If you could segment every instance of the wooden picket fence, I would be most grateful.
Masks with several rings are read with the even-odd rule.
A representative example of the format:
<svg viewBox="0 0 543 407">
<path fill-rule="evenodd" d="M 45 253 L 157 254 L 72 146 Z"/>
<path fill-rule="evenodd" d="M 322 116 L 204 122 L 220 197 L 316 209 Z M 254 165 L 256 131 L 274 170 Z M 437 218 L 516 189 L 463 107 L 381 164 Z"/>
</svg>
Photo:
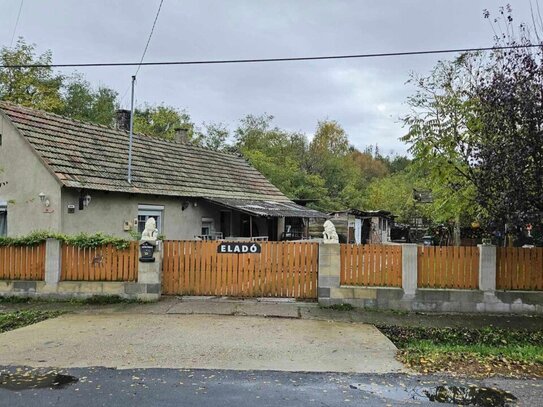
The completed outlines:
<svg viewBox="0 0 543 407">
<path fill-rule="evenodd" d="M 32 246 L 4 246 L 0 247 L 0 279 L 7 280 L 44 280 L 45 274 L 45 243 Z"/>
<path fill-rule="evenodd" d="M 400 245 L 369 245 L 341 244 L 340 249 L 340 285 L 347 285 L 395 287 L 402 287 L 402 250 Z"/>
<path fill-rule="evenodd" d="M 61 280 L 66 281 L 137 281 L 139 260 L 138 262 L 139 253 L 138 242 L 131 242 L 130 247 L 124 250 L 117 249 L 111 244 L 106 245 L 94 248 L 81 248 L 69 245 L 62 245 L 61 254 Z"/>
<path fill-rule="evenodd" d="M 164 294 L 229 296 L 238 297 L 270 297 L 317 298 L 318 243 L 292 242 L 260 242 L 261 253 L 249 254 L 217 253 L 218 242 L 208 241 L 163 241 L 163 282 L 162 286 Z"/>
<path fill-rule="evenodd" d="M 543 290 L 543 248 L 529 248 L 497 247 L 497 256 L 496 288 L 506 290 Z"/>
<path fill-rule="evenodd" d="M 465 289 L 477 289 L 479 276 L 479 251 L 478 247 L 456 247 L 418 246 L 418 288 L 442 288 Z"/>
</svg>

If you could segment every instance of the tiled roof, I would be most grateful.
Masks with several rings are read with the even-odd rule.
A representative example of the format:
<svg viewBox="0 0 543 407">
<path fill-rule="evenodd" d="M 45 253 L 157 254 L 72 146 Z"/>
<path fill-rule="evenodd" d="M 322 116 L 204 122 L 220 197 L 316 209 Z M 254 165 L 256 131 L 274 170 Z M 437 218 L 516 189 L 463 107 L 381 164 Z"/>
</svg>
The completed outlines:
<svg viewBox="0 0 543 407">
<path fill-rule="evenodd" d="M 217 198 L 237 198 L 289 202 L 288 198 L 284 195 L 244 159 L 237 155 L 214 151 L 208 149 L 137 134 L 133 137 L 132 184 L 127 182 L 128 143 L 129 137 L 127 132 L 103 126 L 81 122 L 53 114 L 22 107 L 0 101 L 0 109 L 26 138 L 65 187 L 147 194 Z"/>
<path fill-rule="evenodd" d="M 241 199 L 221 198 L 206 198 L 210 201 L 226 207 L 238 210 L 252 215 L 270 217 L 296 217 L 319 218 L 326 218 L 326 215 L 318 211 L 296 204 L 293 202 L 280 202 L 270 201 Z"/>
</svg>

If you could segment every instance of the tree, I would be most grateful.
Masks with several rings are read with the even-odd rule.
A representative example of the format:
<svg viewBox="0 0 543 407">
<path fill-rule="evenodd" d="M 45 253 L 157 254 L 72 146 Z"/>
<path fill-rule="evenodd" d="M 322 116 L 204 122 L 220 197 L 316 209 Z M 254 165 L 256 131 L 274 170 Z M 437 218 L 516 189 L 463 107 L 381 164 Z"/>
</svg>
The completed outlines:
<svg viewBox="0 0 543 407">
<path fill-rule="evenodd" d="M 203 146 L 210 149 L 220 151 L 227 150 L 228 145 L 227 141 L 229 137 L 229 132 L 227 128 L 224 124 L 220 123 L 207 123 L 203 122 L 204 131 L 198 136 L 199 140 L 199 143 Z"/>
<path fill-rule="evenodd" d="M 170 106 L 160 105 L 151 105 L 147 104 L 142 108 L 136 108 L 134 115 L 134 132 L 141 133 L 148 135 L 173 140 L 177 129 L 184 128 L 188 130 L 188 141 L 195 141 L 197 135 L 195 131 L 194 125 L 189 114 L 185 111 Z"/>
<path fill-rule="evenodd" d="M 118 109 L 117 92 L 101 85 L 97 90 L 92 89 L 90 83 L 83 79 L 82 75 L 77 75 L 64 85 L 63 106 L 61 114 L 76 119 L 106 125 L 111 125 L 115 117 L 115 111 Z"/>
<path fill-rule="evenodd" d="M 61 95 L 61 90 L 63 83 L 63 76 L 53 72 L 51 67 L 12 68 L 0 69 L 0 99 L 24 106 L 48 111 L 57 112 L 62 110 L 63 103 Z M 0 60 L 3 65 L 21 65 L 34 64 L 49 65 L 52 61 L 52 51 L 47 51 L 40 55 L 36 55 L 36 44 L 27 44 L 21 37 L 13 49 L 5 47 L 0 49 Z"/>
<path fill-rule="evenodd" d="M 273 116 L 267 115 L 247 115 L 240 123 L 234 134 L 235 146 L 248 160 L 254 166 L 285 194 L 292 198 L 318 199 L 327 194 L 324 184 L 324 180 L 318 175 L 309 173 L 304 167 L 308 147 L 307 140 L 303 134 L 284 131 L 273 125 Z"/>
<path fill-rule="evenodd" d="M 543 46 L 536 50 L 521 48 L 509 50 L 495 50 L 487 56 L 482 54 L 465 54 L 451 62 L 440 62 L 428 78 L 415 78 L 418 91 L 408 102 L 413 112 L 404 119 L 410 130 L 403 139 L 412 145 L 410 150 L 415 157 L 415 162 L 422 163 L 428 168 L 434 185 L 447 186 L 449 193 L 456 197 L 457 211 L 469 210 L 480 217 L 484 217 L 495 227 L 501 228 L 506 223 L 520 228 L 530 221 L 541 227 L 543 212 L 543 171 L 541 163 L 543 156 Z M 532 45 L 525 25 L 521 25 L 518 41 L 515 35 L 509 8 L 499 10 L 507 24 L 505 33 L 497 39 L 499 45 Z"/>
<path fill-rule="evenodd" d="M 534 223 L 540 226 L 543 220 L 543 62 L 542 47 L 537 53 L 526 49 L 516 49 L 495 52 L 493 58 L 495 62 L 493 69 L 478 82 L 476 90 L 480 102 L 478 112 L 480 137 L 475 146 L 474 158 L 477 164 L 476 181 L 479 186 L 478 200 L 493 216 L 494 220 L 518 226 Z M 521 43 L 530 44 L 525 36 Z"/>
</svg>

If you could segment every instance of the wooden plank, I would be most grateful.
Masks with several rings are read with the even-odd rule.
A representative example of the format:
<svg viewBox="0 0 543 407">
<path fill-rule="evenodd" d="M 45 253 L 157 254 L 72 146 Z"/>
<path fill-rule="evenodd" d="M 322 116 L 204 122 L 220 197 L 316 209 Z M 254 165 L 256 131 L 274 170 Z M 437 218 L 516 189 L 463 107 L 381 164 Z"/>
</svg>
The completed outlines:
<svg viewBox="0 0 543 407">
<path fill-rule="evenodd" d="M 532 262 L 531 249 L 525 248 L 521 249 L 524 253 L 525 265 L 524 263 L 523 285 L 523 289 L 526 290 L 531 290 L 531 276 Z"/>
<path fill-rule="evenodd" d="M 543 248 L 536 248 L 536 266 L 535 271 L 537 279 L 537 282 L 535 288 L 537 290 L 543 290 Z"/>
<path fill-rule="evenodd" d="M 279 255 L 278 242 L 270 242 L 270 247 L 271 265 L 270 269 L 271 289 L 270 289 L 272 297 L 278 297 L 278 284 L 279 270 L 278 263 Z"/>
<path fill-rule="evenodd" d="M 509 276 L 510 283 L 508 288 L 511 289 L 517 289 L 516 267 L 517 263 L 516 259 L 514 257 L 514 253 L 513 248 L 508 247 L 506 248 L 505 248 L 507 252 L 507 271 L 509 275 L 508 278 Z"/>
<path fill-rule="evenodd" d="M 354 254 L 356 261 L 356 267 L 354 275 L 354 280 L 353 284 L 360 285 L 358 286 L 364 285 L 364 250 L 364 246 L 360 245 L 356 245 L 356 249 Z"/>
</svg>

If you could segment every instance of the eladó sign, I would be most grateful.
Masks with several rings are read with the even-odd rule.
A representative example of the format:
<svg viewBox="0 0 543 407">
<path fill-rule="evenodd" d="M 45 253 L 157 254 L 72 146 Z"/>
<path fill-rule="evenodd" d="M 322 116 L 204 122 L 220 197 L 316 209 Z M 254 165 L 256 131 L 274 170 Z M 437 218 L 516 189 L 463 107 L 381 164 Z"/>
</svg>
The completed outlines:
<svg viewBox="0 0 543 407">
<path fill-rule="evenodd" d="M 228 254 L 233 254 L 231 253 L 240 254 L 252 254 L 261 253 L 261 246 L 257 243 L 252 242 L 248 243 L 222 243 L 217 246 L 217 253 Z"/>
</svg>

